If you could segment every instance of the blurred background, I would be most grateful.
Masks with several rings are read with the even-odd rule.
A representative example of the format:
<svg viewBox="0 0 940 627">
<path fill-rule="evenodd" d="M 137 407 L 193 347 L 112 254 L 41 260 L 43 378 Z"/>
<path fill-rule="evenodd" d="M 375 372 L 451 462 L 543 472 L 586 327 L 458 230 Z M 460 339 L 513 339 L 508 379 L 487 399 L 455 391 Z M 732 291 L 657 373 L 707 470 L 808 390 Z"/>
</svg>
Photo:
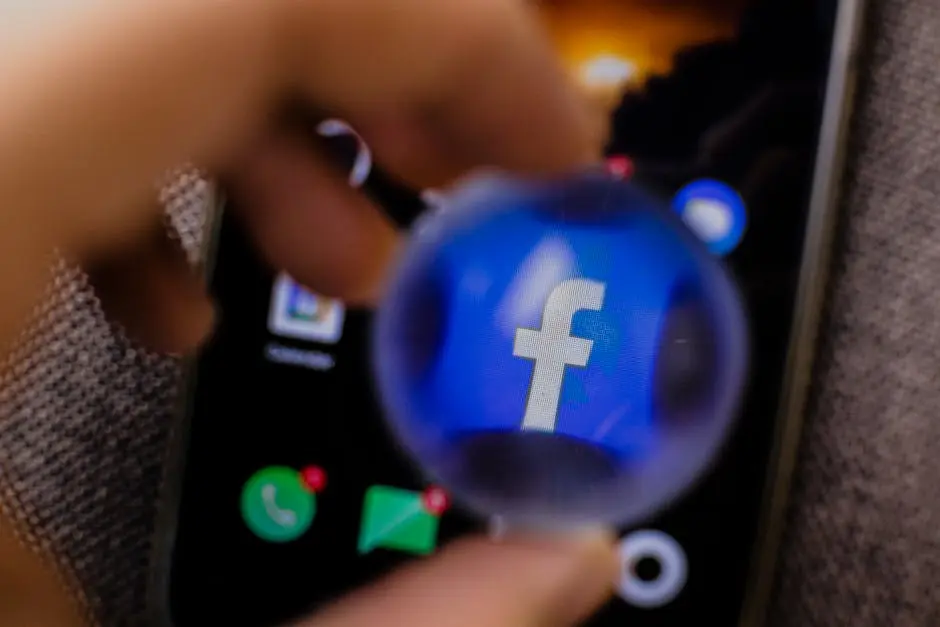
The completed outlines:
<svg viewBox="0 0 940 627">
<path fill-rule="evenodd" d="M 569 70 L 583 88 L 606 113 L 612 112 L 627 89 L 639 88 L 649 75 L 668 73 L 672 68 L 676 52 L 695 44 L 733 37 L 747 0 L 540 0 L 545 23 Z"/>
</svg>

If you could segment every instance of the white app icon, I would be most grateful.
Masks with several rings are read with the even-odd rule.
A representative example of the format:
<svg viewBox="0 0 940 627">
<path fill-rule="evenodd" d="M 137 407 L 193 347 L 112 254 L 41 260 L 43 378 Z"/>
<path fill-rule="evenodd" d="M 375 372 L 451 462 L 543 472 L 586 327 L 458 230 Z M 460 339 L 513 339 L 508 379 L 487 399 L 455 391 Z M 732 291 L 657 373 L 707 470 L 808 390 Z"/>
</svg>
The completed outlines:
<svg viewBox="0 0 940 627">
<path fill-rule="evenodd" d="M 348 181 L 351 186 L 357 188 L 362 186 L 368 178 L 372 170 L 373 162 L 371 150 L 362 137 L 346 122 L 338 119 L 327 119 L 320 123 L 317 129 L 319 134 L 325 137 L 334 137 L 348 135 L 356 140 L 358 148 L 356 157 L 348 176 Z"/>
<path fill-rule="evenodd" d="M 622 539 L 620 545 L 621 573 L 617 588 L 620 597 L 628 603 L 639 608 L 650 609 L 663 606 L 674 600 L 685 586 L 688 575 L 688 562 L 684 551 L 677 541 L 667 534 L 654 530 L 642 530 L 631 533 Z M 652 563 L 653 573 L 649 574 L 640 572 L 643 562 L 648 560 Z"/>
<path fill-rule="evenodd" d="M 281 274 L 277 279 L 274 286 L 268 324 L 271 332 L 279 336 L 325 343 L 335 343 L 341 338 L 345 314 L 345 308 L 341 301 L 321 296 L 307 291 L 285 274 Z"/>
<path fill-rule="evenodd" d="M 727 237 L 733 226 L 733 217 L 731 209 L 725 203 L 711 199 L 699 198 L 690 201 L 686 206 L 682 214 L 683 219 L 690 229 L 706 242 L 715 242 Z"/>
</svg>

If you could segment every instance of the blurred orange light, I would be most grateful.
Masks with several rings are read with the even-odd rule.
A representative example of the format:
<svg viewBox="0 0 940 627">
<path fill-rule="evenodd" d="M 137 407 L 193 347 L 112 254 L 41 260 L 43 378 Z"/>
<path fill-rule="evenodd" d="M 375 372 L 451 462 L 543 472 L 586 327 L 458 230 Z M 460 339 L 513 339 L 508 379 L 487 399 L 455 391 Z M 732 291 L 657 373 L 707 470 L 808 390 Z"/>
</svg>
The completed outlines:
<svg viewBox="0 0 940 627">
<path fill-rule="evenodd" d="M 621 57 L 614 55 L 601 55 L 590 59 L 582 64 L 580 70 L 580 78 L 587 86 L 596 87 L 612 87 L 624 85 L 633 79 L 636 73 L 636 68 L 635 64 Z"/>
</svg>

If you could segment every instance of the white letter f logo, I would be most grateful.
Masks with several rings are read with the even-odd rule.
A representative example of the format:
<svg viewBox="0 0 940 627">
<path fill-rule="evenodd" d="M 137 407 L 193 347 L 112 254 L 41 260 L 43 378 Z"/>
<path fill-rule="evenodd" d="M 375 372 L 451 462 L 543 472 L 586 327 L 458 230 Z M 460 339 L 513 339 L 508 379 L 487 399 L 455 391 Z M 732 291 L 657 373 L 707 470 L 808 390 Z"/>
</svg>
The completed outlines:
<svg viewBox="0 0 940 627">
<path fill-rule="evenodd" d="M 586 367 L 593 345 L 593 340 L 570 336 L 574 313 L 581 310 L 599 311 L 603 305 L 605 293 L 605 284 L 587 279 L 569 279 L 556 286 L 549 295 L 543 313 L 541 330 L 522 328 L 516 330 L 514 341 L 513 356 L 534 360 L 533 372 L 522 426 L 522 430 L 554 431 L 566 365 Z"/>
</svg>

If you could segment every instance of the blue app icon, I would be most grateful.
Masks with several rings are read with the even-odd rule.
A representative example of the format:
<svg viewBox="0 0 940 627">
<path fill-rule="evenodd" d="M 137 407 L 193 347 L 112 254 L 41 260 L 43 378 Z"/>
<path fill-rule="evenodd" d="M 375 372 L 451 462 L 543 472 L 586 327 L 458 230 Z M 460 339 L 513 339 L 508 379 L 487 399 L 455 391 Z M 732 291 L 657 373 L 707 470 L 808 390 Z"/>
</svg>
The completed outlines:
<svg viewBox="0 0 940 627">
<path fill-rule="evenodd" d="M 318 298 L 314 295 L 308 292 L 295 283 L 290 286 L 287 309 L 289 316 L 295 319 L 306 321 L 314 321 L 323 316 L 322 312 L 324 308 Z"/>
<path fill-rule="evenodd" d="M 507 514 L 507 509 L 564 516 L 571 502 L 596 516 L 620 521 L 662 499 L 689 480 L 712 457 L 732 420 L 745 364 L 746 326 L 738 295 L 724 269 L 670 209 L 631 185 L 605 179 L 590 179 L 569 193 L 538 194 L 505 187 L 492 199 L 483 188 L 467 192 L 474 202 L 455 198 L 455 209 L 428 220 L 403 256 L 377 320 L 375 359 L 380 388 L 394 434 L 439 483 L 488 514 Z"/>
<path fill-rule="evenodd" d="M 561 433 L 608 447 L 619 456 L 639 455 L 654 443 L 656 432 L 648 428 L 652 418 L 653 380 L 660 333 L 672 300 L 677 297 L 682 276 L 694 262 L 688 253 L 672 244 L 672 234 L 657 220 L 634 215 L 632 227 L 624 231 L 593 228 L 544 229 L 536 214 L 506 212 L 441 250 L 438 271 L 450 273 L 442 285 L 453 287 L 447 297 L 447 336 L 437 348 L 436 363 L 421 384 L 432 394 L 424 402 L 443 404 L 437 412 L 449 431 L 522 430 Z"/>
<path fill-rule="evenodd" d="M 733 251 L 740 243 L 745 232 L 747 219 L 745 205 L 741 197 L 734 189 L 719 181 L 708 179 L 701 179 L 689 183 L 676 194 L 673 200 L 674 209 L 686 224 L 708 247 L 715 255 L 724 256 Z"/>
</svg>

